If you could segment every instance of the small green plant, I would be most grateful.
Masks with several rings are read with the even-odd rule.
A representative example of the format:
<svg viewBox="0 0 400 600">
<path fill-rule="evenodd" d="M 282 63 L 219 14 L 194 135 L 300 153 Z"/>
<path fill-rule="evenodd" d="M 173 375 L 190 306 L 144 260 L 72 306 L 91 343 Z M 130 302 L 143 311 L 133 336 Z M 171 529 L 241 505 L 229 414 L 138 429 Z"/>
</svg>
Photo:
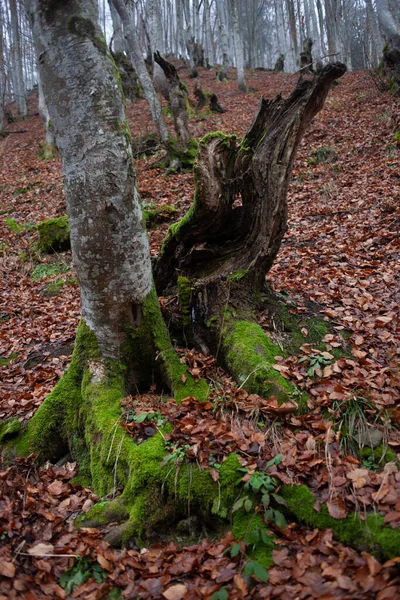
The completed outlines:
<svg viewBox="0 0 400 600">
<path fill-rule="evenodd" d="M 164 426 L 167 420 L 159 411 L 147 413 L 136 414 L 132 411 L 130 411 L 127 416 L 127 422 L 134 422 L 138 424 L 146 422 L 153 423 L 158 427 Z"/>
<path fill-rule="evenodd" d="M 400 142 L 400 130 L 397 130 L 394 134 L 393 140 L 396 142 Z"/>
<path fill-rule="evenodd" d="M 309 361 L 309 368 L 307 372 L 308 376 L 312 377 L 316 374 L 320 377 L 322 377 L 322 371 L 324 367 L 330 365 L 334 357 L 326 352 L 323 354 L 311 354 L 303 357 L 299 359 L 298 363 Z"/>
<path fill-rule="evenodd" d="M 64 572 L 61 576 L 59 581 L 60 585 L 65 591 L 67 595 L 71 594 L 75 589 L 79 585 L 86 582 L 91 577 L 98 583 L 102 583 L 107 577 L 107 572 L 102 568 L 98 562 L 91 562 L 89 557 L 82 558 L 78 557 L 76 564 L 70 569 Z"/>
<path fill-rule="evenodd" d="M 31 277 L 33 281 L 37 281 L 41 279 L 51 277 L 55 275 L 69 271 L 70 267 L 64 263 L 60 264 L 56 263 L 43 263 L 36 266 L 32 273 Z"/>
<path fill-rule="evenodd" d="M 319 164 L 335 162 L 338 158 L 337 153 L 332 148 L 326 147 L 321 147 L 311 153 L 310 158 L 308 161 L 308 165 L 319 165 Z"/>
<path fill-rule="evenodd" d="M 279 482 L 273 477 L 269 475 L 265 472 L 255 471 L 244 485 L 244 491 L 251 492 L 256 495 L 261 495 L 261 500 L 264 511 L 264 517 L 267 522 L 273 522 L 282 529 L 286 529 L 286 521 L 284 515 L 278 510 L 270 506 L 271 500 L 280 505 L 286 506 L 286 501 L 279 495 L 274 492 Z M 234 512 L 243 508 L 246 512 L 250 512 L 253 508 L 254 504 L 248 494 L 239 498 L 235 503 L 231 511 Z M 278 454 L 266 464 L 266 469 L 274 465 L 278 465 L 282 460 L 282 455 Z M 247 468 L 238 469 L 246 474 L 248 472 Z"/>
<path fill-rule="evenodd" d="M 162 465 L 165 465 L 169 463 L 177 464 L 183 462 L 185 459 L 187 455 L 187 450 L 188 450 L 190 446 L 186 445 L 182 447 L 180 446 L 176 447 L 171 453 L 163 457 L 163 460 Z"/>
<path fill-rule="evenodd" d="M 20 224 L 15 220 L 11 218 L 5 218 L 4 221 L 5 223 L 13 233 L 20 233 L 24 231 L 25 229 L 25 225 Z"/>
<path fill-rule="evenodd" d="M 213 593 L 210 599 L 211 600 L 227 600 L 229 599 L 229 595 L 227 590 L 225 586 Z"/>
</svg>

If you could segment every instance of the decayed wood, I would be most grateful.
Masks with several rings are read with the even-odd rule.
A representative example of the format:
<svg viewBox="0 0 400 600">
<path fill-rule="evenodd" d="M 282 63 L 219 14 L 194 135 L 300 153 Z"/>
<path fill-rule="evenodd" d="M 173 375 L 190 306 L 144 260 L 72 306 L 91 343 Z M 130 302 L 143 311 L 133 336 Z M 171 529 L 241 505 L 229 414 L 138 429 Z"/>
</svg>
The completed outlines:
<svg viewBox="0 0 400 600">
<path fill-rule="evenodd" d="M 287 190 L 297 148 L 310 121 L 323 106 L 331 82 L 344 74 L 346 68 L 341 62 L 328 65 L 312 79 L 301 78 L 292 94 L 286 100 L 279 96 L 272 100 L 262 99 L 258 111 L 250 128 L 239 146 L 234 136 L 209 136 L 200 144 L 195 168 L 196 190 L 194 203 L 190 213 L 174 234 L 169 235 L 155 269 L 156 283 L 159 293 L 164 293 L 173 288 L 178 275 L 186 275 L 199 289 L 207 287 L 209 291 L 221 280 L 240 270 L 247 272 L 242 280 L 255 291 L 263 286 L 266 274 L 274 262 L 287 226 Z"/>
<path fill-rule="evenodd" d="M 166 60 L 158 52 L 154 54 L 154 61 L 160 66 L 163 71 L 168 83 L 168 92 L 171 111 L 174 121 L 174 125 L 178 140 L 183 149 L 187 150 L 189 145 L 190 135 L 188 121 L 189 122 L 186 104 L 187 100 L 187 93 L 182 86 L 176 69 L 174 65 Z"/>
</svg>

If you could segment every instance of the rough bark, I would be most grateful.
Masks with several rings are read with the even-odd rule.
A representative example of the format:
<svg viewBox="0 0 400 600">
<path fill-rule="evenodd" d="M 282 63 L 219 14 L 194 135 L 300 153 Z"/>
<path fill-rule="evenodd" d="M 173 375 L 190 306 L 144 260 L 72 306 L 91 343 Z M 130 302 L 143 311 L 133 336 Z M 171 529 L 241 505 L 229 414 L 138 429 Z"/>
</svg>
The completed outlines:
<svg viewBox="0 0 400 600">
<path fill-rule="evenodd" d="M 95 332 L 104 356 L 118 357 L 128 324 L 134 324 L 140 316 L 140 305 L 152 288 L 152 280 L 147 237 L 141 223 L 142 215 L 138 197 L 128 125 L 124 113 L 122 96 L 115 77 L 115 66 L 97 23 L 95 10 L 90 3 L 74 0 L 66 4 L 52 3 L 51 11 L 47 0 L 27 0 L 27 7 L 30 13 L 44 94 L 54 128 L 63 168 L 68 217 L 71 230 L 71 245 L 81 290 L 82 316 L 91 329 Z"/>
<path fill-rule="evenodd" d="M 238 147 L 235 136 L 226 136 L 218 132 L 206 136 L 200 144 L 195 169 L 196 190 L 193 206 L 183 220 L 170 228 L 155 270 L 156 285 L 160 294 L 172 293 L 177 284 L 178 276 L 185 276 L 191 284 L 191 312 L 195 317 L 190 324 L 191 331 L 215 350 L 213 332 L 205 324 L 215 317 L 221 318 L 221 313 L 228 303 L 241 309 L 245 307 L 251 310 L 264 285 L 265 275 L 272 265 L 279 249 L 287 225 L 287 189 L 296 152 L 305 130 L 313 117 L 322 107 L 332 81 L 342 75 L 346 69 L 341 63 L 326 66 L 313 80 L 301 79 L 289 98 L 283 99 L 279 96 L 274 100 L 262 100 L 252 125 Z"/>
</svg>

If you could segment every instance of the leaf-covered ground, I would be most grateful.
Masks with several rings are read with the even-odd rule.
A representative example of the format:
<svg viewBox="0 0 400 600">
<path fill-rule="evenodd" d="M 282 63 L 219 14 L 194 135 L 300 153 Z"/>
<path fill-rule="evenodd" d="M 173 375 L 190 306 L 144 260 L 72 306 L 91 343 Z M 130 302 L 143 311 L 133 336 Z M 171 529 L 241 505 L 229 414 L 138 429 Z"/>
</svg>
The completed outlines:
<svg viewBox="0 0 400 600">
<path fill-rule="evenodd" d="M 204 376 L 214 383 L 214 392 L 203 406 L 191 399 L 177 407 L 174 402 L 162 403 L 153 394 L 124 400 L 124 427 L 138 441 L 154 433 L 159 418 L 170 421 L 174 427 L 166 440 L 174 461 L 196 461 L 202 467 L 216 462 L 211 475 L 218 481 L 218 462 L 235 450 L 248 474 L 264 470 L 270 458 L 282 453 L 282 461 L 268 470 L 282 483 L 306 483 L 316 497 L 316 506 L 326 501 L 330 515 L 337 520 L 352 512 L 379 512 L 390 527 L 400 528 L 400 434 L 399 313 L 400 285 L 400 113 L 399 100 L 379 93 L 365 73 L 349 74 L 331 91 L 323 111 L 316 117 L 299 150 L 289 194 L 289 228 L 276 263 L 267 278 L 272 288 L 297 300 L 293 309 L 300 313 L 312 301 L 335 327 L 325 338 L 326 348 L 323 352 L 306 343 L 298 356 L 278 360 L 277 369 L 308 394 L 308 414 L 295 417 L 292 407 L 279 408 L 274 400 L 248 394 L 216 366 L 214 359 L 185 348 L 179 352 L 195 377 Z M 160 540 L 153 548 L 113 550 L 102 540 L 102 531 L 74 529 L 73 520 L 98 500 L 92 491 L 69 484 L 77 465 L 37 467 L 32 457 L 0 471 L 0 598 L 113 598 L 117 587 L 125 598 L 232 598 L 350 598 L 392 600 L 400 594 L 399 558 L 382 564 L 366 552 L 359 553 L 334 540 L 331 531 L 312 531 L 291 522 L 286 529 L 270 525 L 277 538 L 268 583 L 245 575 L 244 546 L 239 548 L 229 531 L 222 540 L 212 539 L 183 547 Z M 79 293 L 69 253 L 39 257 L 31 248 L 37 234 L 31 226 L 65 212 L 60 160 L 44 162 L 38 158 L 44 130 L 37 114 L 22 122 L 10 123 L 8 130 L 27 130 L 0 139 L 0 369 L 1 385 L 0 420 L 16 414 L 22 422 L 32 415 L 68 365 L 79 314 Z M 238 94 L 234 80 L 224 84 L 216 81 L 213 72 L 201 72 L 202 87 L 216 93 L 226 113 L 192 118 L 191 127 L 196 138 L 216 129 L 241 136 L 249 125 L 261 95 L 288 94 L 297 77 L 260 71 L 248 72 L 249 94 Z M 169 175 L 152 167 L 157 157 L 137 159 L 137 169 L 142 201 L 147 207 L 175 206 L 175 219 L 185 213 L 194 195 L 192 174 Z M 145 101 L 128 105 L 128 115 L 134 138 L 153 131 Z M 170 220 L 151 230 L 151 253 L 156 255 Z M 376 451 L 357 459 L 355 449 L 382 443 L 389 449 L 386 458 Z M 193 93 L 194 83 L 182 68 L 180 75 Z M 271 321 L 261 313 L 260 324 L 271 331 Z M 138 415 L 154 412 L 155 418 L 142 420 Z M 31 113 L 38 109 L 36 99 L 31 98 Z M 336 358 L 336 348 L 344 348 L 343 356 Z"/>
</svg>

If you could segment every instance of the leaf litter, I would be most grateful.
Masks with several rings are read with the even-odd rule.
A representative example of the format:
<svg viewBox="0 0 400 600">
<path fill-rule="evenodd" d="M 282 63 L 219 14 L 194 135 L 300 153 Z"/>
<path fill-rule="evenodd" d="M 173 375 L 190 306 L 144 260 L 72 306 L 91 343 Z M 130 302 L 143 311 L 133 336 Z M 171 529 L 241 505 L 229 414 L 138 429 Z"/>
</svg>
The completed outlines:
<svg viewBox="0 0 400 600">
<path fill-rule="evenodd" d="M 396 462 L 365 465 L 343 444 L 344 429 L 336 426 L 352 402 L 362 403 L 365 413 L 363 446 L 378 432 L 397 457 L 400 450 L 399 371 L 399 294 L 400 152 L 392 138 L 399 125 L 398 100 L 375 91 L 365 74 L 347 74 L 330 95 L 323 111 L 315 118 L 299 150 L 289 191 L 289 229 L 268 280 L 275 292 L 288 293 L 297 301 L 294 310 L 302 315 L 309 300 L 316 303 L 337 332 L 325 335 L 325 353 L 305 343 L 299 356 L 278 360 L 276 368 L 309 396 L 307 414 L 295 416 L 296 402 L 280 407 L 275 398 L 261 398 L 240 388 L 215 364 L 215 359 L 185 348 L 180 353 L 194 378 L 205 377 L 218 384 L 205 404 L 188 397 L 179 407 L 171 400 L 165 402 L 153 394 L 124 399 L 122 423 L 139 443 L 157 431 L 157 417 L 173 425 L 166 440 L 170 449 L 186 448 L 177 460 L 193 461 L 203 468 L 218 464 L 233 450 L 250 473 L 262 469 L 279 452 L 283 460 L 268 471 L 282 483 L 306 483 L 316 498 L 316 509 L 325 501 L 330 515 L 339 520 L 355 510 L 380 512 L 389 526 L 400 528 L 400 476 Z M 78 470 L 76 465 L 37 467 L 33 456 L 0 470 L 0 599 L 106 598 L 115 587 L 122 590 L 122 598 L 209 598 L 219 590 L 226 590 L 229 598 L 350 598 L 391 600 L 400 594 L 399 558 L 382 564 L 365 551 L 360 553 L 334 540 L 331 531 L 313 531 L 290 522 L 285 531 L 271 525 L 277 538 L 268 583 L 245 579 L 239 557 L 225 551 L 235 545 L 232 535 L 180 548 L 173 543 L 141 549 L 112 550 L 102 538 L 102 531 L 86 528 L 76 531 L 72 521 L 99 499 L 91 490 L 68 483 Z M 0 220 L 0 345 L 2 390 L 0 418 L 16 415 L 22 423 L 31 416 L 66 369 L 79 316 L 79 291 L 71 270 L 71 282 L 61 287 L 59 295 L 45 296 L 45 282 L 30 277 L 37 260 L 29 248 L 36 232 L 28 226 L 65 213 L 60 160 L 38 161 L 39 141 L 44 135 L 39 117 L 32 116 L 26 134 L 11 135 L 0 141 L 2 212 Z M 261 93 L 289 92 L 295 82 L 294 76 L 249 71 L 249 95 L 237 94 L 233 73 L 228 85 L 216 84 L 211 73 L 201 72 L 202 84 L 210 90 L 216 86 L 226 114 L 191 120 L 196 138 L 214 129 L 242 135 L 251 121 Z M 159 207 L 173 205 L 182 217 L 193 199 L 193 175 L 176 173 L 166 178 L 162 171 L 151 168 L 151 159 L 138 159 L 137 168 L 142 199 Z M 152 129 L 147 108 L 142 100 L 127 107 L 133 135 Z M 335 151 L 335 162 L 314 164 L 309 156 L 323 146 Z M 151 231 L 151 254 L 156 255 L 169 224 L 164 222 Z M 142 422 L 124 419 L 128 413 L 145 415 Z M 334 350 L 346 345 L 346 355 L 335 359 Z M 72 270 L 69 252 L 61 258 Z M 39 259 L 43 262 L 58 262 L 59 256 Z M 268 319 L 260 314 L 260 324 L 268 329 Z M 218 481 L 218 468 L 213 468 L 210 475 Z M 194 83 L 184 76 L 191 92 Z M 22 227 L 11 227 L 6 217 Z M 37 100 L 31 97 L 32 113 Z"/>
</svg>

